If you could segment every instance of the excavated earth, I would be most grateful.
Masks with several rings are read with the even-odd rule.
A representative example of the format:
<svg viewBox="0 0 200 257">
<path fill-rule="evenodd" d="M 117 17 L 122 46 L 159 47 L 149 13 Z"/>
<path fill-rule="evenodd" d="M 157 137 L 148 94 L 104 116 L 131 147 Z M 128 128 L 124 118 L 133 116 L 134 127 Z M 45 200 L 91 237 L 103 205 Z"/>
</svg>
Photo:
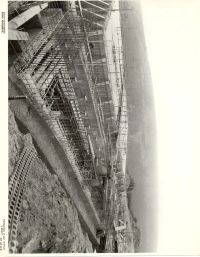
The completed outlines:
<svg viewBox="0 0 200 257">
<path fill-rule="evenodd" d="M 76 253 L 93 252 L 93 248 L 87 234 L 82 229 L 76 209 L 73 203 L 67 194 L 63 189 L 56 175 L 52 174 L 38 155 L 34 162 L 27 178 L 25 189 L 22 198 L 20 210 L 20 216 L 17 229 L 17 253 Z M 9 110 L 9 180 L 14 170 L 14 169 L 24 146 L 24 134 L 21 133 L 11 110 Z"/>
</svg>

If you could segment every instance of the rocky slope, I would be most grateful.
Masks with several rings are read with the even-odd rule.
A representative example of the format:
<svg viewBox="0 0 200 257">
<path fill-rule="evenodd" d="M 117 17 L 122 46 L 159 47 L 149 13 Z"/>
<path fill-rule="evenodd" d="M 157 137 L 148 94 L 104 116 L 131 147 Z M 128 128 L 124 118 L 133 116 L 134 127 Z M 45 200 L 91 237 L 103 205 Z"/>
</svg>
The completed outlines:
<svg viewBox="0 0 200 257">
<path fill-rule="evenodd" d="M 79 221 L 78 214 L 74 205 L 69 197 L 62 187 L 56 175 L 50 173 L 44 162 L 38 157 L 37 157 L 28 175 L 24 192 L 22 198 L 20 210 L 20 215 L 17 232 L 17 251 L 20 253 L 52 253 L 93 252 L 92 245 L 86 233 L 82 229 Z M 9 178 L 10 178 L 24 145 L 24 136 L 20 131 L 11 110 L 9 110 Z"/>
</svg>

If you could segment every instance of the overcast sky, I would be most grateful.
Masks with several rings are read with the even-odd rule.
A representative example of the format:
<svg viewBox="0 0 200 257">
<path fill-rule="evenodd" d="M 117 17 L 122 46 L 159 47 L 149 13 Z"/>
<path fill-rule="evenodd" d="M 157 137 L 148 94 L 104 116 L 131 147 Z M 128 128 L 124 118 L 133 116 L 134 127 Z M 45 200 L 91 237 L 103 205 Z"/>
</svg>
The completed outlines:
<svg viewBox="0 0 200 257">
<path fill-rule="evenodd" d="M 200 138 L 199 134 L 200 130 L 200 35 L 200 0 L 142 0 L 142 8 L 145 33 L 153 83 L 157 124 L 159 189 L 159 231 L 158 250 L 163 253 L 199 253 L 200 249 L 200 210 L 199 206 L 200 186 Z"/>
</svg>

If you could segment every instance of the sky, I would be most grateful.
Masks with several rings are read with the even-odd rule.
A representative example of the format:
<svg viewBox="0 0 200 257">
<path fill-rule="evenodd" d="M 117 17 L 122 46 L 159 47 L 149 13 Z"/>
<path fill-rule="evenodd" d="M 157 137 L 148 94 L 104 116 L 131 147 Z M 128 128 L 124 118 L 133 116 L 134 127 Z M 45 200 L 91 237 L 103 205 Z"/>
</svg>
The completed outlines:
<svg viewBox="0 0 200 257">
<path fill-rule="evenodd" d="M 200 29 L 200 0 L 141 0 L 146 43 L 152 78 L 155 103 L 157 134 L 157 156 L 159 197 L 158 222 L 158 252 L 162 253 L 185 254 L 200 253 L 200 209 L 199 204 L 200 188 L 199 184 L 200 180 L 200 160 L 199 155 L 200 149 L 200 117 L 199 113 L 200 107 Z"/>
</svg>

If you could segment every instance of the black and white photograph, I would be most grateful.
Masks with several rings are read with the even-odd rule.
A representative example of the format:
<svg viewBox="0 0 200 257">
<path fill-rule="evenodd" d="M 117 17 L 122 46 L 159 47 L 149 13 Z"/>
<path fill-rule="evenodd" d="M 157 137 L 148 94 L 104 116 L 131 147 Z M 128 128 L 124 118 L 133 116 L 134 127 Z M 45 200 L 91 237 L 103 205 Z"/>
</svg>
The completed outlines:
<svg viewBox="0 0 200 257">
<path fill-rule="evenodd" d="M 2 43 L 1 50 L 1 68 L 2 86 L 7 92 L 6 101 L 1 107 L 7 111 L 7 122 L 2 114 L 0 122 L 7 125 L 8 138 L 1 134 L 2 138 L 2 159 L 7 167 L 2 169 L 2 180 L 0 188 L 4 188 L 5 210 L 0 220 L 1 231 L 0 242 L 0 250 L 6 250 L 8 254 L 89 253 L 119 253 L 200 254 L 200 216 L 199 199 L 200 163 L 199 159 L 200 137 L 199 105 L 200 65 L 200 1 L 196 0 L 117 0 L 86 0 L 74 1 L 61 1 L 5 1 L 6 9 L 1 6 L 1 33 Z M 7 60 L 3 62 L 3 53 Z M 3 74 L 6 67 L 8 73 Z"/>
</svg>

